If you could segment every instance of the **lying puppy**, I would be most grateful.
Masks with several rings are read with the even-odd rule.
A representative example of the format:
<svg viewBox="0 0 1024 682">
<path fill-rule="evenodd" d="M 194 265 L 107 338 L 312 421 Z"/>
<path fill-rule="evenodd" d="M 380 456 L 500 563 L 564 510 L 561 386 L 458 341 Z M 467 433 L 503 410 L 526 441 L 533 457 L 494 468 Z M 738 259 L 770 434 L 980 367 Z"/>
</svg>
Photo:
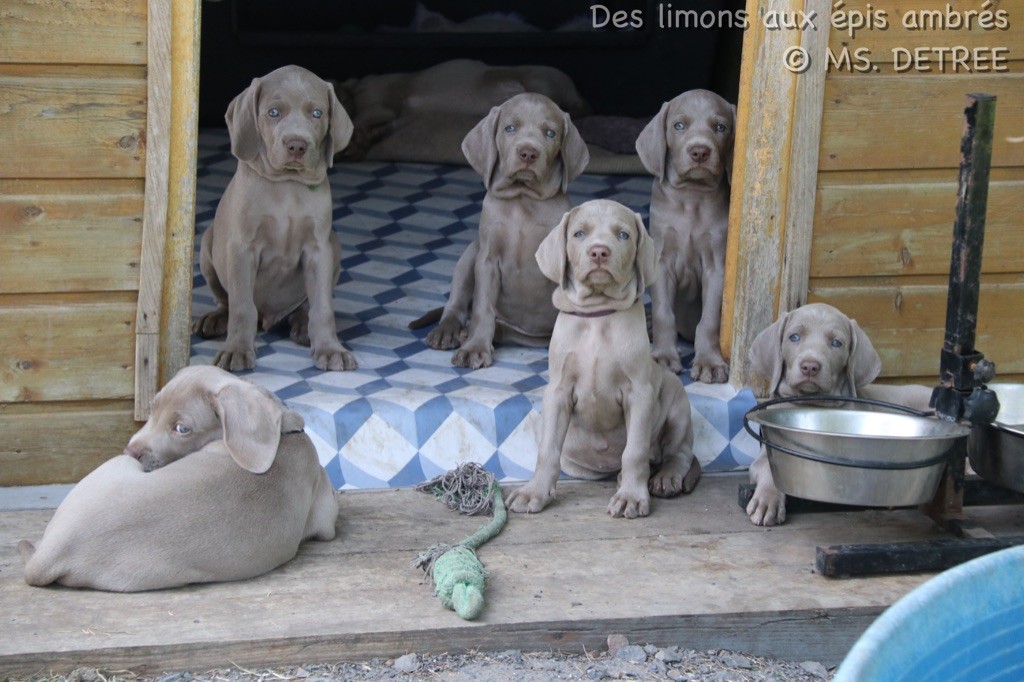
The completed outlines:
<svg viewBox="0 0 1024 682">
<path fill-rule="evenodd" d="M 258 320 L 266 331 L 286 318 L 291 328 L 291 338 L 301 345 L 311 345 L 315 366 L 322 370 L 350 370 L 356 367 L 354 356 L 339 343 L 334 318 L 333 289 L 340 272 L 340 245 L 332 227 L 332 199 L 327 174 L 335 153 L 345 147 L 352 133 L 352 124 L 329 84 L 299 66 L 285 66 L 257 79 L 230 103 L 226 115 L 232 152 L 238 159 L 238 167 L 217 208 L 213 224 L 203 233 L 199 265 L 219 307 L 196 321 L 192 332 L 206 339 L 228 334 L 224 344 L 213 360 L 215 365 L 235 372 L 255 366 L 255 340 Z"/>
<path fill-rule="evenodd" d="M 443 62 L 418 72 L 382 74 L 350 79 L 337 85 L 337 94 L 352 117 L 355 127 L 352 140 L 340 157 L 347 159 L 359 159 L 377 142 L 388 135 L 398 122 L 426 114 L 481 117 L 513 96 L 528 92 L 545 95 L 574 117 L 588 114 L 590 107 L 578 92 L 570 77 L 558 69 L 543 65 L 491 66 L 477 60 L 457 59 Z"/>
<path fill-rule="evenodd" d="M 613 201 L 594 199 L 572 210 L 541 244 L 536 256 L 542 272 L 559 285 L 553 297 L 559 313 L 550 345 L 549 364 L 550 377 L 542 405 L 543 426 L 536 470 L 529 482 L 509 495 L 508 506 L 514 512 L 540 512 L 552 500 L 560 469 L 575 478 L 598 479 L 619 471 L 619 486 L 607 509 L 612 516 L 631 518 L 648 515 L 650 494 L 666 498 L 694 489 L 702 469 L 692 450 L 693 437 L 688 399 L 679 378 L 651 358 L 642 299 L 646 283 L 653 277 L 658 253 L 638 214 Z M 651 475 L 652 464 L 658 469 Z"/>
<path fill-rule="evenodd" d="M 333 540 L 338 507 L 332 486 L 303 427 L 302 416 L 288 409 L 268 392 L 212 366 L 183 368 L 155 397 L 151 419 L 131 440 L 124 454 L 106 461 L 75 486 L 57 509 L 37 546 L 24 539 L 18 546 L 25 561 L 25 580 L 31 585 L 57 584 L 123 592 L 168 588 L 192 583 L 236 580 L 260 575 L 292 559 L 304 539 Z"/>
<path fill-rule="evenodd" d="M 463 151 L 473 168 L 482 175 L 487 192 L 482 207 L 478 235 L 456 263 L 449 298 L 436 328 L 426 337 L 426 343 L 434 349 L 457 349 L 452 358 L 453 365 L 478 369 L 492 364 L 494 342 L 534 346 L 547 345 L 557 313 L 550 301 L 554 285 L 543 276 L 535 260 L 536 249 L 571 206 L 565 189 L 583 170 L 590 158 L 586 147 L 569 116 L 544 95 L 521 94 L 496 107 L 464 138 Z M 415 329 L 436 320 L 432 312 L 408 325 Z"/>
<path fill-rule="evenodd" d="M 881 360 L 868 337 L 856 322 L 832 306 L 815 302 L 784 314 L 755 338 L 749 350 L 750 364 L 756 373 L 768 379 L 768 398 L 819 395 L 862 397 L 895 403 L 923 411 L 927 410 L 932 391 L 929 387 L 914 385 L 898 386 L 871 384 L 881 371 Z M 761 447 L 760 453 L 749 469 L 750 479 L 756 489 L 745 511 L 755 525 L 771 526 L 785 522 L 785 495 L 775 487 L 765 447 Z M 835 406 L 831 401 L 823 406 Z"/>
<path fill-rule="evenodd" d="M 730 192 L 728 176 L 731 172 L 736 108 L 714 93 L 704 90 L 692 90 L 684 93 L 666 103 L 641 133 L 636 143 L 636 149 L 644 166 L 654 175 L 650 212 L 650 233 L 662 249 L 658 273 L 651 286 L 653 353 L 656 360 L 677 374 L 683 370 L 676 344 L 677 334 L 694 343 L 695 355 L 691 370 L 691 378 L 707 383 L 721 383 L 728 379 L 728 365 L 722 355 L 719 336 L 723 292 Z"/>
</svg>

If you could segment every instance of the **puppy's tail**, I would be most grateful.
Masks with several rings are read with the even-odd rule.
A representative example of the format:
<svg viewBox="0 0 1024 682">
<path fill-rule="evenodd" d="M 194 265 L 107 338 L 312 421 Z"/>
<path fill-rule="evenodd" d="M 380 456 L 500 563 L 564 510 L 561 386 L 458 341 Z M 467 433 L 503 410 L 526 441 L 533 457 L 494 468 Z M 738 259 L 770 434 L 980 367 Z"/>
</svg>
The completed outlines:
<svg viewBox="0 0 1024 682">
<path fill-rule="evenodd" d="M 429 311 L 419 318 L 408 323 L 408 329 L 419 329 L 438 322 L 441 318 L 443 311 L 443 307 L 439 307 Z"/>
</svg>

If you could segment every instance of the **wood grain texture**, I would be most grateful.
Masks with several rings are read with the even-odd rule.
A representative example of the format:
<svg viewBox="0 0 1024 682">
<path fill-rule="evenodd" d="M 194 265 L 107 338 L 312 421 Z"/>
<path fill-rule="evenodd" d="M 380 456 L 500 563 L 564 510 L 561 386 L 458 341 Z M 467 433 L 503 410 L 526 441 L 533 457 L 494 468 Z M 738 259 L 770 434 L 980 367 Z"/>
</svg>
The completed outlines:
<svg viewBox="0 0 1024 682">
<path fill-rule="evenodd" d="M 102 0 L 6 0 L 0 12 L 0 63 L 98 64 L 144 64 L 146 60 L 146 0 L 120 0 L 113 2 Z"/>
<path fill-rule="evenodd" d="M 142 183 L 136 180 L 40 180 L 36 181 L 0 180 L 0 222 L 3 226 L 4 254 L 11 266 L 0 268 L 0 291 L 13 292 L 130 291 L 138 288 L 143 196 Z"/>
<path fill-rule="evenodd" d="M 0 441 L 0 486 L 30 486 L 57 483 L 76 483 L 97 466 L 122 450 L 138 426 L 133 419 L 132 401 L 128 400 L 114 401 L 31 404 L 0 403 L 0 432 L 5 436 Z"/>
<path fill-rule="evenodd" d="M 847 177 L 841 184 L 832 184 L 825 173 L 820 178 L 814 221 L 816 226 L 810 260 L 811 277 L 844 277 L 949 274 L 950 251 L 957 193 L 956 171 L 951 169 L 949 182 L 917 181 L 915 173 L 902 173 L 883 184 L 866 178 L 861 182 Z M 983 272 L 1001 273 L 1024 272 L 1024 232 L 1021 228 L 1019 211 L 1024 202 L 1024 168 L 1020 179 L 990 181 L 983 262 Z"/>
<path fill-rule="evenodd" d="M 899 278 L 878 278 L 877 280 L 855 281 L 831 280 L 824 283 L 811 279 L 810 300 L 828 302 L 856 320 L 868 335 L 882 359 L 883 377 L 938 376 L 939 355 L 943 344 L 948 287 L 945 279 L 936 278 L 933 283 L 905 283 Z M 1020 334 L 1024 327 L 1024 274 L 982 277 L 977 324 L 976 348 L 996 364 L 998 377 L 1024 373 L 1024 355 L 1021 351 Z"/>
<path fill-rule="evenodd" d="M 74 301 L 55 301 L 51 303 L 23 303 L 12 305 L 8 300 L 0 308 L 0 329 L 6 330 L 0 339 L 0 403 L 129 398 L 133 395 L 135 301 L 112 296 Z"/>
<path fill-rule="evenodd" d="M 1022 135 L 1020 111 L 1024 111 L 1024 73 L 985 76 L 959 75 L 926 76 L 906 74 L 873 76 L 864 74 L 832 75 L 826 80 L 819 171 L 846 170 L 956 168 L 959 164 L 959 145 L 963 130 L 963 102 L 966 92 L 982 92 L 997 95 L 996 120 L 992 157 L 992 168 L 1024 166 L 1024 144 L 1011 140 Z"/>
<path fill-rule="evenodd" d="M 138 308 L 135 328 L 136 340 L 135 378 L 136 419 L 142 421 L 148 417 L 150 404 L 159 387 L 159 368 L 158 355 L 160 344 L 161 318 L 168 216 L 169 176 L 169 163 L 171 136 L 171 0 L 148 0 L 147 150 L 146 156 L 145 195 Z"/>
<path fill-rule="evenodd" d="M 651 517 L 633 521 L 610 518 L 605 512 L 612 484 L 560 482 L 558 501 L 539 515 L 512 515 L 504 531 L 480 551 L 490 573 L 486 608 L 478 622 L 466 622 L 440 607 L 422 573 L 411 567 L 412 557 L 436 541 L 452 541 L 475 531 L 481 520 L 454 514 L 427 495 L 408 490 L 340 494 L 339 538 L 329 543 L 306 543 L 292 563 L 254 580 L 137 594 L 118 594 L 25 586 L 14 544 L 22 537 L 38 539 L 51 513 L 34 511 L 0 514 L 0 600 L 10 632 L 0 643 L 0 669 L 19 675 L 87 666 L 149 674 L 176 669 L 207 669 L 229 664 L 256 666 L 389 657 L 406 653 L 503 649 L 583 651 L 603 650 L 608 633 L 624 632 L 632 641 L 734 650 L 835 664 L 882 609 L 927 579 L 928 575 L 885 576 L 861 581 L 828 580 L 813 573 L 816 545 L 930 539 L 943 535 L 927 517 L 915 511 L 874 511 L 795 515 L 770 533 L 753 526 L 736 504 L 737 486 L 746 476 L 710 476 L 687 498 L 655 500 Z M 1019 508 L 995 508 L 979 518 L 997 534 L 1024 521 Z"/>
<path fill-rule="evenodd" d="M 41 75 L 33 71 L 0 66 L 0 125 L 7 140 L 17 141 L 17 153 L 6 153 L 0 169 L 0 178 L 142 178 L 145 168 L 146 82 L 113 69 L 107 76 L 97 75 L 95 68 L 90 75 Z"/>
</svg>

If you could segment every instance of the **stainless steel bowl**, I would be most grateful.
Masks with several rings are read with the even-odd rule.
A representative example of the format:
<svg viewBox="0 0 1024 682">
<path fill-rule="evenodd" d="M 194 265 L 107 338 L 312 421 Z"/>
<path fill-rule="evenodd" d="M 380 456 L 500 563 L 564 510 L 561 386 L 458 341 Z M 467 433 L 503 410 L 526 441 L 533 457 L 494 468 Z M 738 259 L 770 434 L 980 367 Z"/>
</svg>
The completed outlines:
<svg viewBox="0 0 1024 682">
<path fill-rule="evenodd" d="M 767 446 L 768 456 L 776 486 L 784 493 L 809 500 L 863 506 L 895 507 L 922 504 L 934 496 L 949 455 L 958 442 L 968 437 L 970 429 L 966 426 L 929 417 L 862 410 L 798 406 L 748 412 L 748 418 L 760 426 L 760 440 Z"/>
<path fill-rule="evenodd" d="M 988 481 L 1012 490 L 1024 493 L 1024 384 L 989 384 L 989 388 L 995 391 L 1001 404 L 995 422 L 987 426 L 973 429 L 968 445 L 969 460 L 974 471 Z"/>
</svg>

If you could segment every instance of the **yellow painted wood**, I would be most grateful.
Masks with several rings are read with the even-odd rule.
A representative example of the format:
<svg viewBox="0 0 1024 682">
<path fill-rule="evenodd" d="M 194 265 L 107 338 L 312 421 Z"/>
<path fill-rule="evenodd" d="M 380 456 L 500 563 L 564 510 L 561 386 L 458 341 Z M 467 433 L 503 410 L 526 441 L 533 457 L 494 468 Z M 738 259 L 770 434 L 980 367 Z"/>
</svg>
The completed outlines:
<svg viewBox="0 0 1024 682">
<path fill-rule="evenodd" d="M 857 320 L 868 335 L 882 359 L 883 377 L 938 376 L 939 355 L 943 344 L 948 290 L 945 279 L 935 277 L 930 284 L 903 284 L 903 278 L 880 278 L 877 282 L 867 279 L 859 282 L 836 280 L 821 283 L 811 279 L 809 299 L 830 303 Z M 976 348 L 996 364 L 998 376 L 1024 374 L 1024 355 L 1021 351 L 1020 335 L 1024 327 L 1024 275 L 1000 275 L 983 278 L 978 310 Z"/>
<path fill-rule="evenodd" d="M 0 354 L 0 402 L 29 402 L 129 398 L 134 395 L 134 329 L 136 305 L 133 294 L 114 296 L 58 300 L 47 303 L 29 298 L 24 304 L 16 304 L 17 297 L 4 298 L 0 310 Z"/>
<path fill-rule="evenodd" d="M 991 14 L 982 25 L 980 15 L 966 16 L 969 11 L 982 12 L 982 3 L 962 2 L 936 2 L 932 0 L 875 0 L 870 3 L 847 2 L 832 12 L 833 29 L 830 36 L 830 49 L 838 60 L 843 48 L 870 50 L 870 60 L 876 63 L 891 62 L 896 58 L 904 60 L 904 54 L 898 50 L 927 50 L 920 54 L 933 57 L 932 63 L 918 62 L 921 67 L 930 66 L 938 71 L 938 53 L 931 48 L 963 46 L 984 56 L 992 48 L 1005 48 L 1009 60 L 1024 60 L 1024 33 L 1020 26 L 1024 13 L 1024 0 L 1002 0 L 990 4 Z M 856 29 L 858 11 L 864 24 L 873 28 Z M 953 10 L 947 19 L 947 4 Z M 1006 29 L 999 29 L 999 23 L 1006 23 Z M 971 24 L 965 25 L 964 20 L 969 19 Z M 996 16 L 1001 10 L 1006 15 Z"/>
<path fill-rule="evenodd" d="M 810 201 L 817 173 L 812 142 L 816 138 L 813 120 L 820 109 L 820 81 L 790 72 L 784 66 L 787 51 L 799 44 L 807 50 L 813 63 L 823 64 L 827 42 L 816 32 L 765 30 L 760 18 L 767 12 L 816 12 L 818 16 L 827 16 L 829 3 L 822 0 L 807 3 L 778 0 L 749 0 L 746 11 L 753 19 L 745 35 L 739 92 L 735 181 L 732 187 L 722 327 L 723 350 L 730 359 L 732 384 L 749 385 L 757 379 L 748 369 L 746 350 L 754 337 L 776 317 L 784 280 L 787 304 L 801 296 L 799 290 L 806 275 L 798 268 L 787 271 L 787 263 L 806 257 L 809 241 L 805 235 L 810 229 Z M 797 124 L 811 126 L 797 133 Z"/>
<path fill-rule="evenodd" d="M 956 170 L 950 169 L 947 182 L 915 182 L 915 173 L 891 174 L 884 183 L 847 177 L 840 185 L 828 182 L 829 173 L 821 176 L 815 213 L 816 227 L 810 261 L 811 277 L 854 277 L 935 274 L 948 276 L 957 194 Z M 1020 179 L 991 181 L 989 188 L 983 272 L 1024 273 L 1024 231 L 1021 224 L 1021 208 L 1024 204 L 1024 169 L 1019 170 Z"/>
<path fill-rule="evenodd" d="M 144 420 L 148 415 L 149 406 L 158 389 L 158 354 L 161 318 L 168 211 L 171 108 L 171 8 L 169 0 L 149 0 L 148 9 L 147 149 L 146 164 L 145 198 L 139 292 L 136 327 L 135 394 L 137 419 Z"/>
<path fill-rule="evenodd" d="M 3 248 L 5 261 L 11 265 L 0 268 L 0 291 L 17 292 L 128 291 L 138 288 L 143 192 L 140 180 L 0 180 L 0 223 L 3 227 Z"/>
<path fill-rule="evenodd" d="M 0 441 L 0 486 L 19 486 L 77 482 L 97 466 L 122 450 L 137 427 L 133 417 L 133 404 L 131 400 L 100 402 L 40 403 L 0 403 L 0 431 L 4 436 Z"/>
<path fill-rule="evenodd" d="M 998 96 L 992 158 L 992 167 L 1024 167 L 1024 143 L 1012 141 L 1024 134 L 1021 114 L 1024 110 L 1024 73 L 1004 75 L 980 77 L 952 75 L 938 77 L 910 75 L 870 76 L 859 74 L 830 76 L 825 83 L 825 105 L 822 122 L 819 171 L 883 169 L 956 168 L 959 164 L 959 143 L 963 130 L 963 101 L 966 93 L 983 92 Z"/>
<path fill-rule="evenodd" d="M 167 239 L 164 254 L 160 344 L 158 349 L 159 365 L 159 385 L 163 385 L 180 369 L 188 364 L 190 352 L 191 305 L 194 250 L 198 129 L 200 30 L 200 0 L 172 2 L 172 33 L 171 56 L 172 94 L 170 115 L 171 137 L 169 156 Z"/>
<path fill-rule="evenodd" d="M 5 154 L 4 163 L 0 165 L 0 178 L 143 178 L 145 165 L 146 81 L 115 68 L 105 77 L 96 75 L 96 69 L 89 75 L 45 75 L 28 69 L 0 66 L 0 128 L 8 145 L 17 144 L 17 152 Z"/>
<path fill-rule="evenodd" d="M 101 64 L 144 64 L 146 60 L 146 0 L 5 0 L 0 11 L 0 63 Z"/>
</svg>

